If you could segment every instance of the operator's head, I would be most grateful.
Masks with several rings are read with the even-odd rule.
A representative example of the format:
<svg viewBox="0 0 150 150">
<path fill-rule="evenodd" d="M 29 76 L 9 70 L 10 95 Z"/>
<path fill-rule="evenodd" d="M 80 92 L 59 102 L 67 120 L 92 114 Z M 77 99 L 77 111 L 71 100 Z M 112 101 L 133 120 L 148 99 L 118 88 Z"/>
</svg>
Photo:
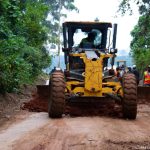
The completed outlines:
<svg viewBox="0 0 150 150">
<path fill-rule="evenodd" d="M 97 33 L 93 31 L 88 33 L 88 38 L 90 41 L 94 41 L 95 38 L 97 34 L 95 34 Z"/>
</svg>

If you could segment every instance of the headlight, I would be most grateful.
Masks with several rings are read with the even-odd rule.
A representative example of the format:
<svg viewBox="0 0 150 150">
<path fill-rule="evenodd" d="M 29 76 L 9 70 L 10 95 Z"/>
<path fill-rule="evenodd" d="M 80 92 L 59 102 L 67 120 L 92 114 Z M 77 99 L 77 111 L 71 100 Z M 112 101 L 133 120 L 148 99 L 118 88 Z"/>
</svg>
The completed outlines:
<svg viewBox="0 0 150 150">
<path fill-rule="evenodd" d="M 110 51 L 111 54 L 117 53 L 117 49 L 111 48 Z"/>
<path fill-rule="evenodd" d="M 114 49 L 110 49 L 110 53 L 114 53 L 116 51 Z"/>
</svg>

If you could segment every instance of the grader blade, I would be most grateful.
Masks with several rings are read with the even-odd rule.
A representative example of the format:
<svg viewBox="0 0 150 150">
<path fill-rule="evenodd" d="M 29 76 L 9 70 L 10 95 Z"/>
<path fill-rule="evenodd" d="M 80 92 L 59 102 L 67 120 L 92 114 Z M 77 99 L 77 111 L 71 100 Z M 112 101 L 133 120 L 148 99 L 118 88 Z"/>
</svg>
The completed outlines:
<svg viewBox="0 0 150 150">
<path fill-rule="evenodd" d="M 138 86 L 138 92 L 137 90 L 138 96 L 139 101 L 141 99 L 147 99 L 145 100 L 150 101 L 150 87 Z"/>
<path fill-rule="evenodd" d="M 137 90 L 138 95 L 138 99 L 146 99 L 150 101 L 150 87 L 138 86 L 138 92 Z M 48 99 L 50 92 L 49 85 L 37 85 L 37 92 L 39 97 L 44 98 L 45 98 L 46 101 L 46 97 Z"/>
</svg>

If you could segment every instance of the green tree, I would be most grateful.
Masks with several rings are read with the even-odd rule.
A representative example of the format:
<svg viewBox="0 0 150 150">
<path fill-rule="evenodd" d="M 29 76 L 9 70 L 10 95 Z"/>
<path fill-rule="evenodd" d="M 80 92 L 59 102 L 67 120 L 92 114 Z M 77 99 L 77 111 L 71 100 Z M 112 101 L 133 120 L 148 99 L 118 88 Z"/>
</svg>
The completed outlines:
<svg viewBox="0 0 150 150">
<path fill-rule="evenodd" d="M 141 15 L 150 14 L 150 1 L 148 0 L 122 0 L 119 6 L 119 10 L 117 11 L 120 11 L 123 15 L 127 13 L 127 11 L 129 11 L 131 15 L 133 12 L 133 4 L 137 4 L 136 5 L 138 8 L 139 12 Z"/>
<path fill-rule="evenodd" d="M 135 61 L 135 62 L 139 69 L 143 71 L 146 67 L 146 66 L 150 64 L 149 59 L 150 61 L 150 16 L 144 15 L 140 17 L 138 23 L 134 28 L 131 33 L 131 34 L 133 38 L 130 45 L 131 49 L 131 53 Z"/>
<path fill-rule="evenodd" d="M 78 10 L 73 4 L 74 0 L 55 0 L 57 1 L 51 0 L 0 0 L 0 61 L 0 93 L 5 92 L 17 91 L 22 84 L 30 83 L 34 81 L 42 71 L 45 68 L 49 66 L 51 61 L 51 57 L 49 56 L 48 52 L 44 46 L 48 41 L 56 44 L 60 42 L 58 36 L 59 31 L 58 29 L 60 24 L 60 18 L 66 16 L 66 15 L 62 13 L 61 9 L 72 10 Z M 48 15 L 52 18 L 49 22 L 47 19 Z"/>
<path fill-rule="evenodd" d="M 58 36 L 59 31 L 58 29 L 60 24 L 60 18 L 66 16 L 66 15 L 62 13 L 61 9 L 72 10 L 78 10 L 73 4 L 74 0 L 55 0 L 57 1 L 51 0 L 0 0 L 0 61 L 0 93 L 5 92 L 9 92 L 18 90 L 22 84 L 30 83 L 34 81 L 42 71 L 45 68 L 49 66 L 51 61 L 51 57 L 49 56 L 48 52 L 44 46 L 48 41 L 56 44 L 60 42 Z M 52 20 L 48 21 L 47 19 L 48 14 Z"/>
<path fill-rule="evenodd" d="M 4 92 L 8 92 L 15 91 L 23 84 L 27 83 L 31 83 L 39 74 L 43 68 L 49 66 L 50 62 L 50 57 L 47 52 L 43 45 L 48 39 L 48 33 L 49 29 L 42 24 L 46 19 L 49 10 L 48 6 L 41 1 L 32 1 L 10 0 L 1 0 L 0 3 L 0 61 L 0 93 Z"/>
<path fill-rule="evenodd" d="M 131 55 L 132 55 L 135 62 L 135 63 L 141 72 L 143 72 L 143 71 L 150 62 L 149 63 L 150 57 L 150 1 L 148 0 L 122 0 L 119 6 L 119 11 L 124 15 L 129 11 L 132 16 L 132 4 L 135 3 L 139 11 L 140 16 L 137 24 L 134 28 L 131 33 L 133 39 L 132 40 L 130 45 L 131 49 Z"/>
<path fill-rule="evenodd" d="M 61 18 L 66 17 L 68 16 L 64 13 L 67 9 L 67 11 L 76 11 L 78 12 L 79 11 L 76 6 L 75 8 L 74 1 L 75 0 L 44 0 L 45 2 L 51 9 L 48 16 L 49 16 L 50 19 L 51 17 L 51 22 L 48 24 L 51 29 L 50 36 L 50 43 L 56 44 L 60 43 L 60 38 L 59 40 L 60 33 L 58 32 L 62 32 L 62 29 L 60 23 Z"/>
</svg>

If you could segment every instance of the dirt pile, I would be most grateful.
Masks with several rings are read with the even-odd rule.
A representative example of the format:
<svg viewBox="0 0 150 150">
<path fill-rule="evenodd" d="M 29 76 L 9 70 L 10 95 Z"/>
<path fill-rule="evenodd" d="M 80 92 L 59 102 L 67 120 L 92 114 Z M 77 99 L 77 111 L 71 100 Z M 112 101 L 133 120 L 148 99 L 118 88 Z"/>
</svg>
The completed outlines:
<svg viewBox="0 0 150 150">
<path fill-rule="evenodd" d="M 29 100 L 31 101 L 25 102 L 24 102 L 21 108 L 21 109 L 26 110 L 28 110 L 34 112 L 48 112 L 48 103 L 49 93 L 48 95 L 49 91 L 49 87 L 48 89 L 46 85 L 39 85 L 38 84 L 37 89 L 35 93 L 33 93 L 33 97 Z"/>
<path fill-rule="evenodd" d="M 48 112 L 48 101 L 45 99 L 38 97 L 34 97 L 36 98 L 32 99 L 28 102 L 24 102 L 21 108 L 21 109 L 25 110 L 26 109 L 33 112 Z"/>
<path fill-rule="evenodd" d="M 122 116 L 121 111 L 121 107 L 115 104 L 115 102 L 111 100 L 107 100 L 107 101 L 92 102 L 86 103 L 87 102 L 80 103 L 82 102 L 66 102 L 66 104 L 64 112 L 65 115 L 76 116 L 107 116 L 120 117 Z M 28 102 L 25 102 L 23 106 L 22 105 L 22 109 L 26 109 L 33 112 L 48 112 L 48 98 L 45 98 L 37 96 L 38 97 L 35 97 Z"/>
</svg>

